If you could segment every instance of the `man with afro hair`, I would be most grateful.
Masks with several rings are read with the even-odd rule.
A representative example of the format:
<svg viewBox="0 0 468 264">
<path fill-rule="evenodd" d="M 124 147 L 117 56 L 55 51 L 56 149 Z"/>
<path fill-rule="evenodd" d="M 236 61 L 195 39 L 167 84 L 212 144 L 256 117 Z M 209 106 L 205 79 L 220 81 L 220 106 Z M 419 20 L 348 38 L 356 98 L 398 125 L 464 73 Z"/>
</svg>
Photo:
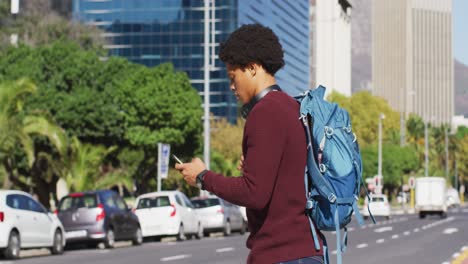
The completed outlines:
<svg viewBox="0 0 468 264">
<path fill-rule="evenodd" d="M 189 163 L 177 164 L 176 167 L 183 175 L 188 184 L 208 191 L 232 203 L 246 207 L 250 233 L 246 245 L 251 250 L 246 263 L 323 263 L 323 251 L 315 249 L 308 218 L 305 213 L 306 200 L 304 182 L 304 173 L 307 153 L 305 133 L 299 117 L 299 104 L 291 97 L 280 89 L 275 80 L 275 73 L 284 66 L 283 50 L 278 38 L 271 29 L 258 24 L 242 26 L 231 34 L 227 40 L 220 48 L 219 57 L 226 64 L 230 83 L 230 88 L 244 105 L 242 112 L 246 120 L 242 145 L 242 155 L 239 167 L 242 173 L 242 177 L 227 177 L 208 170 L 201 159 L 195 158 Z M 320 249 L 324 248 L 320 240 Z"/>
</svg>

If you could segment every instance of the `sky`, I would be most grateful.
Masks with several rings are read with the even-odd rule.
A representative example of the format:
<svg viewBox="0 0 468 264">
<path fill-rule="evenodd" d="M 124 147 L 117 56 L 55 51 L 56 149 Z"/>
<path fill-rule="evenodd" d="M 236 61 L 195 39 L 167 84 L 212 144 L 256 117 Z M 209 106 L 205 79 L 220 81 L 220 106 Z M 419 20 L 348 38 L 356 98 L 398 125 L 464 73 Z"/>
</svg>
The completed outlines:
<svg viewBox="0 0 468 264">
<path fill-rule="evenodd" d="M 453 0 L 453 39 L 454 57 L 466 65 L 468 65 L 468 0 Z"/>
</svg>

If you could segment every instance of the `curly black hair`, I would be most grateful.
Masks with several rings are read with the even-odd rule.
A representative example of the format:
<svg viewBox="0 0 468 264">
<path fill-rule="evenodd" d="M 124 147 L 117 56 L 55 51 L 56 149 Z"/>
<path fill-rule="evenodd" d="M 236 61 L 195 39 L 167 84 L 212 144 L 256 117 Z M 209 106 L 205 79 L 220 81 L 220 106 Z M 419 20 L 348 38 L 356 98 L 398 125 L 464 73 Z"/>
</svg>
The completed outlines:
<svg viewBox="0 0 468 264">
<path fill-rule="evenodd" d="M 285 65 L 283 57 L 284 53 L 278 38 L 270 28 L 257 24 L 250 24 L 242 26 L 231 34 L 225 42 L 220 45 L 219 58 L 225 63 L 244 68 L 251 63 L 259 63 L 269 74 L 273 75 Z"/>
</svg>

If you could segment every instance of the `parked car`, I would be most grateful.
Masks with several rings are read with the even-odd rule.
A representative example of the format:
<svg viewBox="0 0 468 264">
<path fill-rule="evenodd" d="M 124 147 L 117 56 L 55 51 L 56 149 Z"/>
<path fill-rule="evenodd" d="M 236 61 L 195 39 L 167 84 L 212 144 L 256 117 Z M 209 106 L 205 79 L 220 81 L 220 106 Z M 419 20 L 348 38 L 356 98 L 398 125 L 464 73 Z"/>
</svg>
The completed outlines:
<svg viewBox="0 0 468 264">
<path fill-rule="evenodd" d="M 68 243 L 83 243 L 90 246 L 94 246 L 103 241 L 105 248 L 113 248 L 116 240 L 131 240 L 134 245 L 140 245 L 143 240 L 142 233 L 139 221 L 136 215 L 129 209 L 124 201 L 116 192 L 109 190 L 100 190 L 85 192 L 73 193 L 62 198 L 58 206 L 57 213 L 65 228 L 65 236 Z"/>
<path fill-rule="evenodd" d="M 366 197 L 365 199 L 364 206 L 362 210 L 362 215 L 366 220 L 369 216 L 369 211 L 370 210 L 371 214 L 375 217 L 376 216 L 382 216 L 388 219 L 391 217 L 391 208 L 388 202 L 388 197 L 384 194 L 371 194 L 370 197 L 370 204 L 369 201 Z M 368 206 L 369 204 L 369 210 L 368 210 Z"/>
<path fill-rule="evenodd" d="M 406 192 L 399 192 L 397 196 L 397 203 L 399 204 L 408 203 L 409 201 L 409 194 Z"/>
<path fill-rule="evenodd" d="M 242 234 L 245 233 L 247 226 L 239 207 L 228 202 L 216 196 L 207 196 L 203 197 L 192 198 L 192 201 L 201 219 L 205 230 L 205 234 L 209 234 L 211 232 L 222 231 L 225 236 L 230 236 L 233 230 L 238 231 Z"/>
<path fill-rule="evenodd" d="M 38 248 L 49 248 L 52 254 L 62 254 L 65 244 L 64 233 L 64 229 L 58 218 L 52 213 L 45 209 L 45 207 L 34 199 L 31 195 L 21 191 L 5 190 L 0 190 L 0 252 L 8 259 L 15 259 L 19 258 L 21 249 Z"/>
<path fill-rule="evenodd" d="M 449 188 L 451 189 L 447 189 L 446 196 L 446 204 L 448 208 L 456 207 L 460 207 L 460 201 L 459 192 L 454 188 Z"/>
<path fill-rule="evenodd" d="M 178 191 L 162 191 L 144 194 L 137 197 L 135 212 L 139 219 L 141 224 L 143 237 L 156 237 L 177 235 L 177 239 L 181 241 L 186 239 L 187 235 L 192 235 L 199 239 L 203 237 L 204 228 L 191 202 L 186 195 Z"/>
</svg>

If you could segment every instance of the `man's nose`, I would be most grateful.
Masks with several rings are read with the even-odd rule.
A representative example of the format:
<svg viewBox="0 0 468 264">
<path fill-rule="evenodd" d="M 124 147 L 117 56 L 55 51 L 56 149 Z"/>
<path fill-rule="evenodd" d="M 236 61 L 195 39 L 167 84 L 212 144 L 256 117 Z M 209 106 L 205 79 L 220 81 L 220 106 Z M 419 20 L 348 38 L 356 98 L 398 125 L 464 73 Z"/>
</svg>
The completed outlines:
<svg viewBox="0 0 468 264">
<path fill-rule="evenodd" d="M 230 89 L 231 91 L 235 91 L 235 86 L 232 82 L 230 85 Z"/>
</svg>

